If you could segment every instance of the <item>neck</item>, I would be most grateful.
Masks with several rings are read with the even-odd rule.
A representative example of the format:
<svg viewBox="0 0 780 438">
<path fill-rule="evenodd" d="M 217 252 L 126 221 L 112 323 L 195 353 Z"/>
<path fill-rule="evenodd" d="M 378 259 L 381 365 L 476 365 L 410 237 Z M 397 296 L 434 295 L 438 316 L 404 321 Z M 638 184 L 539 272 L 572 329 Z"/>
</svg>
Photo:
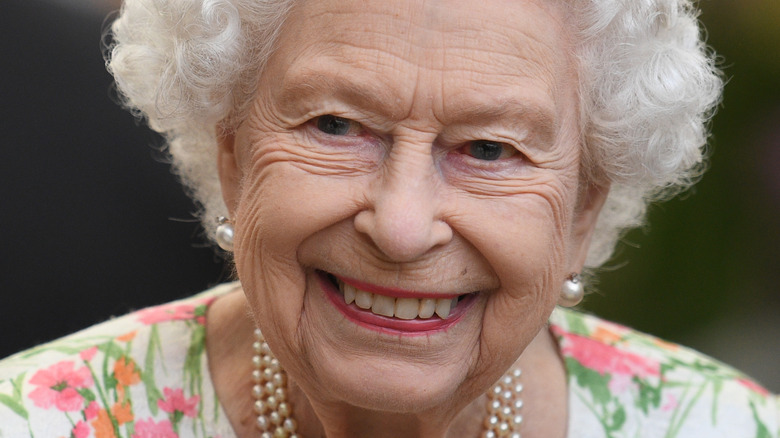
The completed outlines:
<svg viewBox="0 0 780 438">
<path fill-rule="evenodd" d="M 485 414 L 485 396 L 476 399 L 465 407 L 452 407 L 412 414 L 368 410 L 342 403 L 322 402 L 314 401 L 307 405 L 316 416 L 317 427 L 299 430 L 302 437 L 324 436 L 329 437 L 363 437 L 368 435 L 373 438 L 416 437 L 446 438 L 467 437 L 479 437 L 482 431 L 482 419 Z"/>
<path fill-rule="evenodd" d="M 206 349 L 210 374 L 216 394 L 238 438 L 257 437 L 257 432 L 251 397 L 252 382 L 250 378 L 253 368 L 251 364 L 254 323 L 251 318 L 242 291 L 237 291 L 216 299 L 209 308 L 206 317 Z"/>
</svg>

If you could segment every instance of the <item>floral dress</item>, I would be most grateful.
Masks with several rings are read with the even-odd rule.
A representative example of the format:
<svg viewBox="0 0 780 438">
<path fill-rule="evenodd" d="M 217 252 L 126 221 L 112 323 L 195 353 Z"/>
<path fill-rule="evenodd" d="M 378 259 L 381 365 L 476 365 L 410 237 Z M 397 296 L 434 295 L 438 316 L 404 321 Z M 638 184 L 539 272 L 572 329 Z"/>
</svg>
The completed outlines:
<svg viewBox="0 0 780 438">
<path fill-rule="evenodd" d="M 226 284 L 188 299 L 135 312 L 0 361 L 0 438 L 236 438 L 219 403 L 209 376 L 205 343 L 205 315 L 209 304 L 216 298 L 237 288 L 238 284 Z M 737 371 L 690 350 L 572 310 L 557 309 L 550 318 L 550 330 L 557 338 L 569 375 L 569 438 L 778 438 L 778 399 Z"/>
</svg>

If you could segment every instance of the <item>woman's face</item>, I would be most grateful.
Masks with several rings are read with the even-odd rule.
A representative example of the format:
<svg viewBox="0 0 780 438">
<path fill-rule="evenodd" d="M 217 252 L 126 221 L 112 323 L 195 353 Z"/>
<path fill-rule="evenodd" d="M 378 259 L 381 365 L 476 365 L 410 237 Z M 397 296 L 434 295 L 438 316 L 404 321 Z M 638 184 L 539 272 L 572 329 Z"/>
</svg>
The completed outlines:
<svg viewBox="0 0 780 438">
<path fill-rule="evenodd" d="M 304 2 L 293 10 L 281 33 L 277 49 L 259 80 L 258 99 L 236 132 L 221 139 L 219 159 L 224 193 L 236 228 L 235 263 L 254 316 L 278 358 L 312 399 L 386 411 L 419 412 L 438 406 L 456 406 L 474 398 L 504 372 L 543 327 L 556 302 L 560 285 L 568 274 L 581 268 L 601 195 L 580 185 L 576 81 L 562 12 L 543 1 L 407 1 L 379 2 L 319 0 Z"/>
</svg>

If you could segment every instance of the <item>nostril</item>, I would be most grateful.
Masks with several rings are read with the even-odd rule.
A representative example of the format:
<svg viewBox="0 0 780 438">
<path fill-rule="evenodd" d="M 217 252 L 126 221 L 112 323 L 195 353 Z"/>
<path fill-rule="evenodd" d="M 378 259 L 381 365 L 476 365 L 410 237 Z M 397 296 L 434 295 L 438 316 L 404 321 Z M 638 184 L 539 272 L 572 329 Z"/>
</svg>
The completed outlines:
<svg viewBox="0 0 780 438">
<path fill-rule="evenodd" d="M 437 220 L 432 224 L 431 229 L 431 234 L 432 246 L 444 245 L 445 244 L 452 240 L 453 234 L 452 229 L 449 224 L 441 220 Z"/>
<path fill-rule="evenodd" d="M 389 259 L 400 262 L 412 261 L 420 257 L 435 247 L 447 244 L 453 238 L 453 232 L 449 224 L 437 217 L 436 210 L 429 205 L 420 205 L 423 200 L 417 199 L 405 201 L 399 198 L 395 203 L 388 199 L 384 199 L 374 204 L 374 208 L 367 208 L 357 213 L 353 220 L 355 230 L 369 237 L 376 247 Z"/>
<path fill-rule="evenodd" d="M 355 228 L 358 232 L 366 234 L 370 236 L 372 229 L 372 224 L 374 220 L 374 212 L 370 210 L 363 210 L 356 215 L 354 220 L 354 224 Z"/>
</svg>

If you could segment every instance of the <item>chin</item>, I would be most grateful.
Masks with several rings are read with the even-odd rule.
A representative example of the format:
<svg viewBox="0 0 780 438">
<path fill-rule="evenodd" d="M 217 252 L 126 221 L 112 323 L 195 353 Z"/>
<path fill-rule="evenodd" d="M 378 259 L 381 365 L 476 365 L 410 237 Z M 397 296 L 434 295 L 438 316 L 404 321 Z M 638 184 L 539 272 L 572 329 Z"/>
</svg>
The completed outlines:
<svg viewBox="0 0 780 438">
<path fill-rule="evenodd" d="M 457 400 L 468 399 L 460 394 L 464 387 L 463 383 L 467 373 L 459 366 L 441 366 L 434 364 L 424 366 L 380 358 L 340 357 L 333 359 L 328 359 L 322 364 L 323 374 L 316 377 L 319 383 L 316 389 L 320 394 L 309 394 L 310 397 L 339 402 L 370 411 L 414 414 L 457 404 Z"/>
</svg>

